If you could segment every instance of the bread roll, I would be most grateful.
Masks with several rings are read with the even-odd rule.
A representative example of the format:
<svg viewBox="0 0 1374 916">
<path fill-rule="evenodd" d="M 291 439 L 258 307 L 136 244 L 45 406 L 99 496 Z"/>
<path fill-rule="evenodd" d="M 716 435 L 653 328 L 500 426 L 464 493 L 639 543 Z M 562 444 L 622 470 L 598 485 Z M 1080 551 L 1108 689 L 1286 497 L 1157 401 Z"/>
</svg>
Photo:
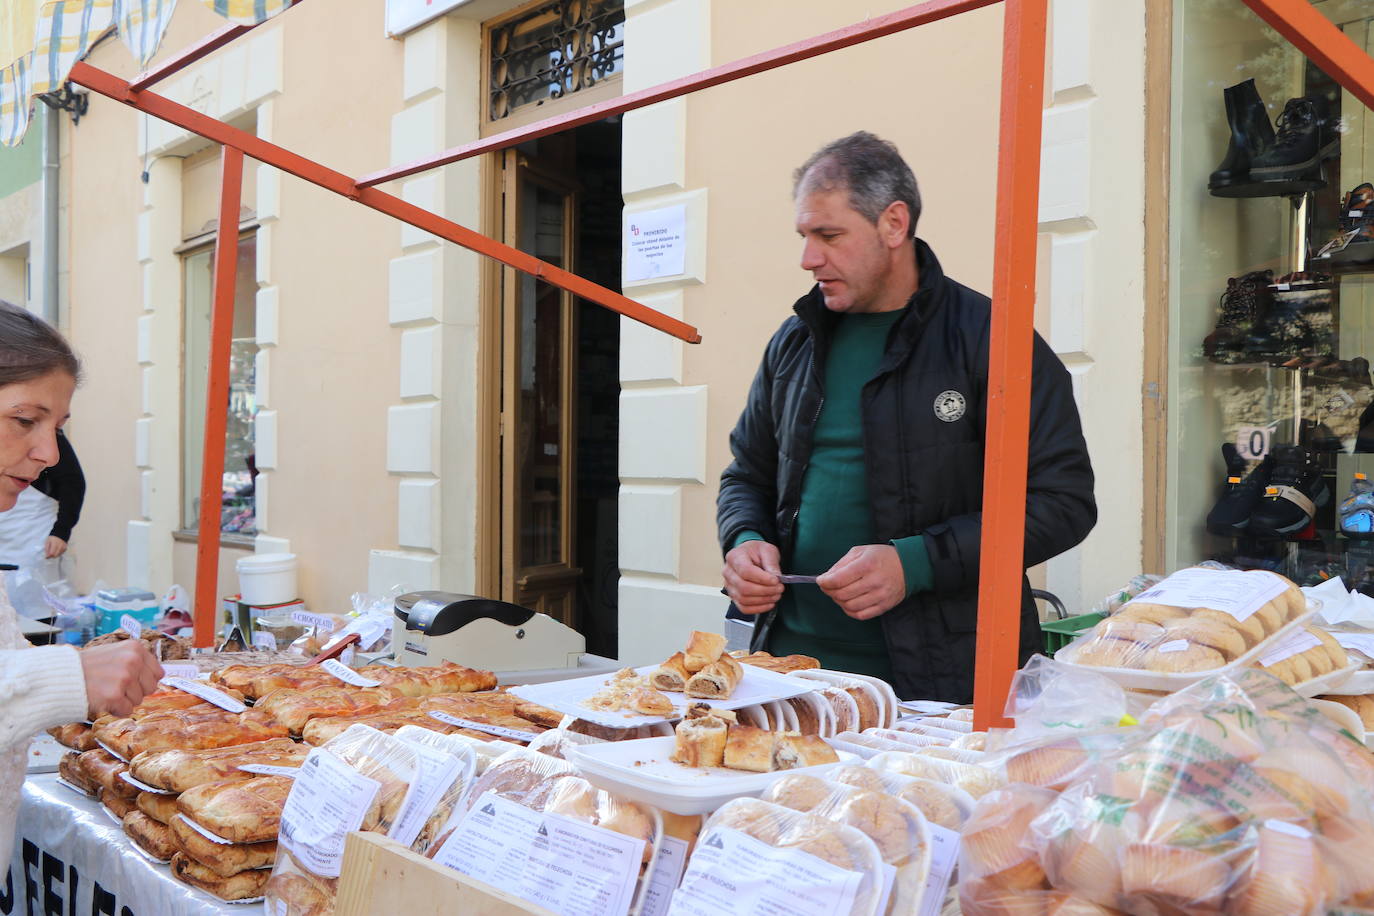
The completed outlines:
<svg viewBox="0 0 1374 916">
<path fill-rule="evenodd" d="M 1147 670 L 1162 672 L 1195 672 L 1211 670 L 1222 667 L 1226 664 L 1226 659 L 1220 652 L 1210 647 L 1191 643 L 1176 651 L 1164 651 L 1163 647 L 1166 643 L 1149 650 L 1143 656 L 1143 667 Z"/>
<path fill-rule="evenodd" d="M 653 687 L 659 690 L 674 692 L 682 692 L 692 673 L 687 670 L 684 663 L 684 653 L 678 651 L 650 674 L 650 682 Z"/>
<path fill-rule="evenodd" d="M 120 821 L 130 813 L 137 810 L 137 806 L 133 800 L 114 794 L 104 789 L 98 789 L 98 798 L 103 806 Z"/>
<path fill-rule="evenodd" d="M 229 780 L 201 785 L 182 793 L 178 800 L 179 812 L 216 835 L 235 843 L 253 843 L 276 839 L 279 829 L 281 812 L 294 780 L 287 777 L 267 776 L 240 780 Z"/>
<path fill-rule="evenodd" d="M 1218 620 L 1188 618 L 1166 622 L 1163 626 L 1165 631 L 1160 638 L 1162 642 L 1178 639 L 1185 639 L 1195 644 L 1209 647 L 1218 651 L 1227 662 L 1232 661 L 1244 653 L 1247 648 L 1246 640 L 1237 628 Z"/>
<path fill-rule="evenodd" d="M 161 861 L 169 861 L 178 849 L 168 826 L 153 819 L 139 810 L 134 810 L 123 816 L 123 830 L 134 842 L 152 857 Z"/>
<path fill-rule="evenodd" d="M 736 660 L 727 656 L 721 656 L 716 660 L 695 673 L 687 682 L 684 693 L 689 697 L 711 699 L 728 699 L 743 678 L 743 669 Z"/>
<path fill-rule="evenodd" d="M 724 766 L 724 757 L 727 740 L 727 723 L 712 716 L 692 719 L 687 719 L 678 724 L 675 734 L 675 748 L 670 760 L 690 767 Z"/>
<path fill-rule="evenodd" d="M 719 659 L 724 651 L 727 639 L 721 634 L 693 631 L 683 653 L 683 666 L 689 674 L 696 674 Z"/>
<path fill-rule="evenodd" d="M 137 808 L 147 816 L 163 824 L 169 824 L 176 817 L 178 810 L 176 802 L 178 796 L 170 795 L 163 795 L 146 792 L 139 792 L 136 801 Z"/>
<path fill-rule="evenodd" d="M 792 733 L 777 733 L 775 737 L 773 769 L 784 770 L 838 762 L 838 756 L 833 748 L 818 736 Z"/>
<path fill-rule="evenodd" d="M 754 772 L 771 772 L 774 767 L 774 750 L 773 734 L 767 731 L 749 726 L 737 725 L 729 728 L 724 750 L 724 766 L 729 768 Z"/>
<path fill-rule="evenodd" d="M 142 782 L 168 791 L 183 792 L 203 783 L 247 776 L 238 766 L 245 764 L 263 764 L 285 766 L 300 766 L 310 748 L 286 738 L 277 738 L 270 740 L 210 749 L 169 749 L 146 751 L 136 756 L 130 763 L 131 774 Z"/>
<path fill-rule="evenodd" d="M 169 823 L 172 834 L 183 853 L 218 876 L 227 878 L 246 870 L 271 867 L 277 855 L 277 841 L 268 841 L 250 844 L 239 844 L 227 845 L 214 842 L 205 837 L 179 816 Z"/>
<path fill-rule="evenodd" d="M 272 871 L 266 868 L 239 872 L 230 877 L 223 877 L 180 852 L 172 856 L 171 867 L 173 876 L 184 883 L 208 892 L 224 900 L 245 900 L 261 897 Z"/>
</svg>

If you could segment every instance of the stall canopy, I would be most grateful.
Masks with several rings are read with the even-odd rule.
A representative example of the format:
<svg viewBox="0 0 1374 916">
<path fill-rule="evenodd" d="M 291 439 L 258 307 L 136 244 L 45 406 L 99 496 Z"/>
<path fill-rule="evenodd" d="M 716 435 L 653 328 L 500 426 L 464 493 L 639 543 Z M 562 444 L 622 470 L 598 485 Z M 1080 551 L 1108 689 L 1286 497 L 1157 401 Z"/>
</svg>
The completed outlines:
<svg viewBox="0 0 1374 916">
<path fill-rule="evenodd" d="M 31 118 L 35 97 L 61 89 L 73 66 L 113 29 L 142 67 L 157 53 L 178 0 L 0 0 L 0 90 L 0 145 L 15 146 L 23 139 Z M 228 41 L 245 27 L 258 24 L 289 8 L 294 0 L 200 0 L 205 6 L 239 26 L 221 31 Z"/>
</svg>

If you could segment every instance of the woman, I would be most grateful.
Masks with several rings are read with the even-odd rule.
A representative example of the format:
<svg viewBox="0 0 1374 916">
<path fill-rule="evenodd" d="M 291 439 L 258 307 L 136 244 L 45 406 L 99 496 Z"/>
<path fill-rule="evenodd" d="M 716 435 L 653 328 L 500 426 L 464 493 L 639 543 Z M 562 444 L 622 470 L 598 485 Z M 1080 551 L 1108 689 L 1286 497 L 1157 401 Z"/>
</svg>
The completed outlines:
<svg viewBox="0 0 1374 916">
<path fill-rule="evenodd" d="M 125 715 L 148 693 L 155 689 L 163 669 L 138 639 L 78 651 L 70 646 L 30 647 L 21 634 L 17 617 L 0 581 L 0 868 L 9 864 L 21 787 L 25 777 L 29 739 L 44 728 L 106 713 Z M 65 423 L 80 370 L 79 362 L 59 333 L 24 309 L 0 301 L 0 512 L 9 510 L 43 470 L 58 461 L 57 430 Z"/>
</svg>

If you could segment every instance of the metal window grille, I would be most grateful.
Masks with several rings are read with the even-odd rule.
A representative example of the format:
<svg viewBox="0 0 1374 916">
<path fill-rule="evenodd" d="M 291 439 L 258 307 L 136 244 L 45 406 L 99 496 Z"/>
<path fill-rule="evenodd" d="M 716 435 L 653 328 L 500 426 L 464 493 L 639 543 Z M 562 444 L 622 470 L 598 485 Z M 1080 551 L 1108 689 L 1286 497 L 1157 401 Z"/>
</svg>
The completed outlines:
<svg viewBox="0 0 1374 916">
<path fill-rule="evenodd" d="M 536 106 L 588 88 L 621 71 L 623 63 L 625 13 L 623 0 L 552 0 L 527 11 L 521 16 L 492 27 L 489 34 L 490 66 L 489 118 L 495 122 L 526 106 Z"/>
</svg>

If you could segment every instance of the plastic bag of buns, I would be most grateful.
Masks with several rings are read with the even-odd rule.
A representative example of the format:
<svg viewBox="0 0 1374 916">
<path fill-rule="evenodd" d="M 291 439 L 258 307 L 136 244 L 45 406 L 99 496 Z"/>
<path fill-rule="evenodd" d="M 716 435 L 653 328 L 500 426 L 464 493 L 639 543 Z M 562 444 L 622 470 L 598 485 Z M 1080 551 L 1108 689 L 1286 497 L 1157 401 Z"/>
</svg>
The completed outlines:
<svg viewBox="0 0 1374 916">
<path fill-rule="evenodd" d="M 926 818 L 915 805 L 885 791 L 887 787 L 867 788 L 836 782 L 805 774 L 789 774 L 773 782 L 762 796 L 763 800 L 794 810 L 812 814 L 857 828 L 875 842 L 885 864 L 896 870 L 885 910 L 889 915 L 919 912 L 931 861 L 931 841 Z"/>
<path fill-rule="evenodd" d="M 723 805 L 708 819 L 671 903 L 673 916 L 715 916 L 722 912 L 790 912 L 796 909 L 795 899 L 805 899 L 835 916 L 869 916 L 879 911 L 885 882 L 883 857 L 874 841 L 857 827 L 756 799 L 736 799 Z"/>
<path fill-rule="evenodd" d="M 909 752 L 901 751 L 879 753 L 868 761 L 868 765 L 879 770 L 940 782 L 957 787 L 976 799 L 1005 784 L 1005 779 L 993 769 L 979 764 L 972 764 L 931 756 L 921 752 L 929 749 L 918 748 Z"/>
<path fill-rule="evenodd" d="M 1346 669 L 1351 661 L 1346 651 L 1331 634 L 1320 628 L 1312 626 L 1303 626 L 1273 641 L 1254 661 L 1253 665 L 1277 677 L 1289 686 L 1300 687 L 1307 682 Z"/>
<path fill-rule="evenodd" d="M 1266 651 L 1275 636 L 1309 612 L 1307 599 L 1292 582 L 1274 572 L 1227 570 L 1193 567 L 1171 575 L 1140 595 L 1056 654 L 1056 658 L 1073 664 L 1106 669 L 1141 671 L 1161 676 L 1161 683 L 1181 680 L 1185 682 L 1235 663 L 1248 664 Z"/>
<path fill-rule="evenodd" d="M 967 792 L 950 784 L 859 765 L 841 765 L 826 771 L 825 778 L 830 781 L 866 790 L 886 792 L 912 804 L 920 811 L 930 825 L 958 832 L 974 809 L 975 801 Z"/>
<path fill-rule="evenodd" d="M 573 767 L 564 760 L 518 747 L 505 755 L 471 784 L 463 817 L 488 816 L 491 799 L 498 798 L 538 812 L 553 814 L 641 841 L 638 876 L 628 912 L 638 913 L 648 889 L 648 880 L 664 834 L 663 819 L 657 809 L 598 789 L 577 775 Z M 455 816 L 426 855 L 435 861 L 466 874 L 472 874 L 472 847 L 465 842 L 463 818 Z M 508 847 L 517 848 L 520 840 L 508 838 Z M 484 848 L 480 855 L 490 855 Z"/>
<path fill-rule="evenodd" d="M 1337 703 L 1353 711 L 1360 719 L 1365 732 L 1374 732 L 1374 695 L 1326 695 L 1318 698 Z"/>
<path fill-rule="evenodd" d="M 404 741 L 359 723 L 306 755 L 283 809 L 277 857 L 265 890 L 268 911 L 283 916 L 309 916 L 332 911 L 347 833 L 358 830 L 388 834 L 400 823 L 413 787 L 418 783 L 421 772 L 417 752 Z"/>
<path fill-rule="evenodd" d="M 476 757 L 471 744 L 459 735 L 449 735 L 415 725 L 405 725 L 396 731 L 393 736 L 416 749 L 422 774 L 418 783 L 424 785 L 425 791 L 415 791 L 406 804 L 418 807 L 413 816 L 423 819 L 417 830 L 413 823 L 407 826 L 405 835 L 394 836 L 398 841 L 405 842 L 412 831 L 416 834 L 409 844 L 411 849 L 423 855 L 430 848 L 460 807 L 461 802 L 473 780 L 476 768 Z"/>
<path fill-rule="evenodd" d="M 1374 755 L 1275 677 L 1253 669 L 1201 681 L 1152 704 L 1138 726 L 1101 730 L 1076 736 L 1042 737 L 1004 751 L 1021 757 L 1019 769 L 1006 771 L 1039 780 L 1039 786 L 1017 781 L 982 798 L 965 827 L 960 861 L 961 905 L 968 916 L 1014 912 L 1234 913 L 1244 916 L 1321 914 L 1339 906 L 1374 904 L 1374 871 L 1367 862 L 1374 845 Z"/>
</svg>

